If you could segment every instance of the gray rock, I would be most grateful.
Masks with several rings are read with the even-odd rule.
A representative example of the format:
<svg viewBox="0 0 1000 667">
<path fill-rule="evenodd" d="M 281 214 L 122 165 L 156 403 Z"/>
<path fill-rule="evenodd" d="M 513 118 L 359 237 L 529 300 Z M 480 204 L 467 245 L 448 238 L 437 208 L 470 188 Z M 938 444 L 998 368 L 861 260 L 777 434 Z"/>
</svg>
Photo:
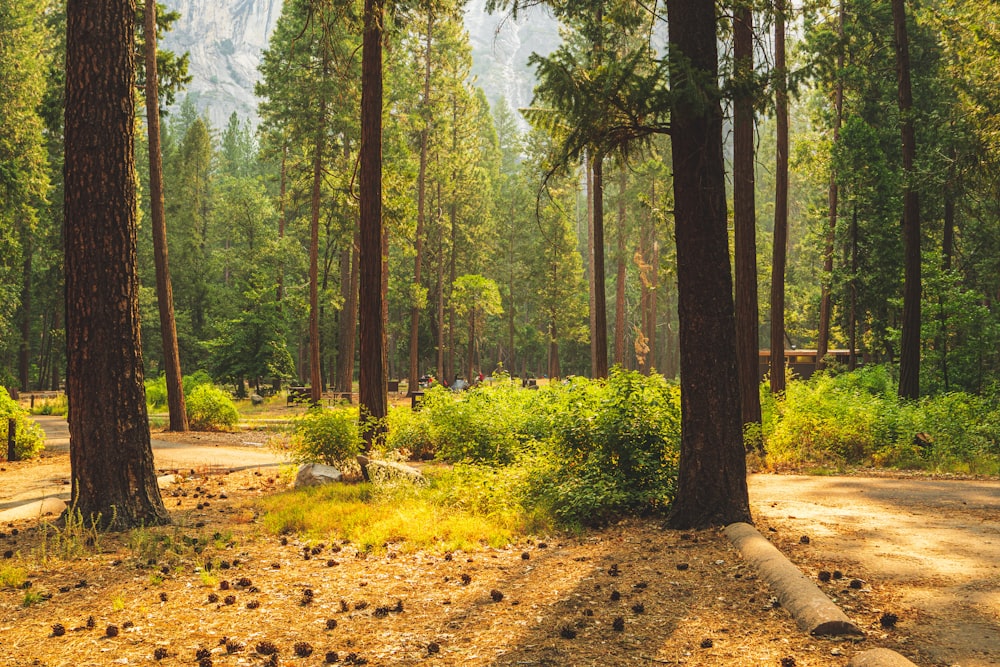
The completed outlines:
<svg viewBox="0 0 1000 667">
<path fill-rule="evenodd" d="M 401 463 L 370 459 L 364 456 L 359 456 L 358 461 L 362 468 L 365 479 L 375 484 L 391 484 L 401 482 L 423 485 L 428 482 L 419 470 Z"/>
<path fill-rule="evenodd" d="M 256 406 L 260 405 L 264 402 L 264 398 L 258 394 L 254 393 L 250 395 L 251 403 Z"/>
<path fill-rule="evenodd" d="M 311 486 L 318 486 L 342 481 L 343 475 L 339 470 L 331 466 L 313 463 L 311 464 L 304 464 L 300 466 L 294 484 L 294 488 L 299 488 Z"/>
</svg>

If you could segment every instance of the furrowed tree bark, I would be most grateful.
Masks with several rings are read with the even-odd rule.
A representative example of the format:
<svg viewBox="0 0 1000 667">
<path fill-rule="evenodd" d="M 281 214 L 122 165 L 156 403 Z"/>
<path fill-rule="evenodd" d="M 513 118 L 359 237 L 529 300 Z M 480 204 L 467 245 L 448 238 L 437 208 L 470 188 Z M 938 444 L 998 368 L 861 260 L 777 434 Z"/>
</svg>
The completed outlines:
<svg viewBox="0 0 1000 667">
<path fill-rule="evenodd" d="M 134 5 L 128 0 L 68 0 L 67 9 L 65 140 L 65 256 L 69 422 L 73 500 L 84 519 L 115 530 L 170 522 L 156 483 L 146 409 L 140 339 L 136 261 L 136 190 L 134 152 Z"/>
<path fill-rule="evenodd" d="M 671 111 L 679 313 L 682 417 L 678 493 L 668 521 L 674 529 L 722 525 L 750 519 L 736 362 L 735 321 L 729 253 L 722 137 L 721 94 L 715 83 L 718 79 L 715 3 L 698 0 L 667 0 L 671 89 L 675 91 Z"/>
<path fill-rule="evenodd" d="M 771 315 L 770 336 L 770 387 L 773 394 L 785 391 L 785 356 L 784 295 L 788 217 L 788 108 L 785 48 L 785 0 L 775 0 L 775 26 L 776 132 L 775 208 L 774 217 L 772 271 L 770 298 Z"/>
<path fill-rule="evenodd" d="M 149 161 L 149 182 L 154 261 L 164 369 L 166 382 L 170 431 L 187 432 L 188 425 L 176 328 L 172 287 L 169 268 L 163 185 L 162 154 L 160 138 L 160 127 L 157 62 L 156 19 L 157 6 L 155 0 L 147 0 L 144 12 L 145 60 L 146 83 L 145 88 Z"/>
<path fill-rule="evenodd" d="M 753 101 L 754 83 L 752 10 L 749 4 L 737 5 L 734 23 L 734 52 L 737 93 L 734 98 L 734 140 L 733 177 L 737 355 L 743 425 L 761 423 L 759 353 L 755 196 L 754 155 L 754 116 Z"/>
<path fill-rule="evenodd" d="M 916 176 L 914 166 L 916 149 L 907 29 L 904 0 L 892 0 L 898 87 L 898 103 L 901 119 L 901 133 L 903 166 L 905 182 L 903 221 L 904 261 L 904 296 L 900 359 L 900 377 L 898 391 L 900 398 L 914 399 L 919 398 L 921 282 L 921 261 L 919 200 L 915 182 Z"/>
<path fill-rule="evenodd" d="M 367 452 L 385 427 L 381 423 L 387 412 L 386 360 L 384 326 L 382 281 L 383 277 L 381 177 L 382 145 L 381 128 L 382 100 L 382 44 L 384 7 L 383 0 L 365 0 L 362 57 L 361 143 L 360 154 L 360 297 L 359 302 L 360 350 L 360 403 L 363 417 L 374 426 L 364 431 Z"/>
</svg>

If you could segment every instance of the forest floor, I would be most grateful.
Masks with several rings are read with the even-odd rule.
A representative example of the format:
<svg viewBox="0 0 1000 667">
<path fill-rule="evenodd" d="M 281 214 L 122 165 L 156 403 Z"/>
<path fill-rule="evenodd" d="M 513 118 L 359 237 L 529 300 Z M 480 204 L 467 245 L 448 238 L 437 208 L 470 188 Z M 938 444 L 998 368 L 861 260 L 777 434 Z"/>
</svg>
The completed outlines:
<svg viewBox="0 0 1000 667">
<path fill-rule="evenodd" d="M 277 646 L 280 665 L 320 665 L 337 656 L 333 664 L 408 665 L 755 665 L 842 666 L 857 651 L 885 645 L 924 665 L 985 665 L 1000 662 L 997 645 L 999 571 L 997 507 L 1000 485 L 980 481 L 951 486 L 935 479 L 936 493 L 912 504 L 864 477 L 752 476 L 751 489 L 757 526 L 810 577 L 840 569 L 844 577 L 819 584 L 868 635 L 864 642 L 805 636 L 718 531 L 665 531 L 657 522 L 634 520 L 577 535 L 536 536 L 505 548 L 462 553 L 408 552 L 394 544 L 383 557 L 365 553 L 344 542 L 318 544 L 269 533 L 260 520 L 259 499 L 282 486 L 276 463 L 253 463 L 250 456 L 268 454 L 257 447 L 241 447 L 248 435 L 153 436 L 183 441 L 160 450 L 173 455 L 201 447 L 205 463 L 178 469 L 180 481 L 163 492 L 174 525 L 121 535 L 59 535 L 37 529 L 38 519 L 1 525 L 0 594 L 0 666 L 149 664 L 192 665 L 202 664 L 251 666 L 269 664 L 257 647 Z M 30 479 L 68 477 L 68 455 L 57 445 L 38 461 L 4 465 L 0 473 L 0 507 L 12 489 Z M 914 534 L 928 524 L 940 535 L 919 544 Z M 961 488 L 966 504 L 934 499 Z M 900 617 L 894 629 L 879 624 L 886 612 Z"/>
</svg>

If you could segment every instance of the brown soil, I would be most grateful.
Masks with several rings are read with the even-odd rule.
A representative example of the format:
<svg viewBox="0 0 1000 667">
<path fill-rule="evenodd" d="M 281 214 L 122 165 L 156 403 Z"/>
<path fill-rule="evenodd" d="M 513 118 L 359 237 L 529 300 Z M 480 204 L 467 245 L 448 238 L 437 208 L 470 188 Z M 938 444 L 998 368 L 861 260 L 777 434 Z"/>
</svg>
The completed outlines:
<svg viewBox="0 0 1000 667">
<path fill-rule="evenodd" d="M 15 551 L 0 567 L 26 569 L 30 589 L 0 589 L 0 665 L 76 665 L 153 664 L 157 648 L 167 651 L 161 664 L 194 665 L 198 650 L 208 650 L 213 665 L 263 665 L 267 661 L 254 648 L 267 639 L 279 648 L 280 665 L 321 665 L 332 650 L 342 664 L 405 665 L 424 663 L 447 665 L 780 665 L 784 657 L 801 666 L 843 665 L 848 655 L 883 641 L 857 643 L 805 637 L 744 565 L 727 541 L 716 530 L 685 533 L 663 530 L 653 521 L 631 521 L 583 535 L 537 538 L 504 548 L 451 554 L 389 552 L 379 557 L 359 553 L 352 545 L 329 541 L 323 546 L 268 534 L 261 525 L 254 501 L 278 486 L 271 470 L 190 476 L 164 494 L 176 524 L 140 532 L 138 537 L 107 535 L 78 559 L 62 560 L 52 555 L 51 536 L 44 559 L 41 532 L 30 523 L 0 528 L 2 549 Z M 877 586 L 848 595 L 851 616 L 871 628 L 887 599 Z M 306 641 L 314 650 L 309 657 L 296 657 L 295 644 Z M 48 599 L 23 607 L 29 592 Z M 227 654 L 225 638 L 244 647 Z M 304 559 L 304 547 L 317 547 L 319 553 Z M 106 636 L 110 624 L 119 628 L 117 637 Z M 57 623 L 66 631 L 55 637 Z"/>
</svg>

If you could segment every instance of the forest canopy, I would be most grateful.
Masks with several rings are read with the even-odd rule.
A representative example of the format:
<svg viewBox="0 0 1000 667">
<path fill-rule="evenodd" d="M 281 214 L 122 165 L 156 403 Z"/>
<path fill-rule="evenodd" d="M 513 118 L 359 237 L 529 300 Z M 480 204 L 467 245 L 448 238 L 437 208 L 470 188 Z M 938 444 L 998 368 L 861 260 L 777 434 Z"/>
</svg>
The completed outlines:
<svg viewBox="0 0 1000 667">
<path fill-rule="evenodd" d="M 550 9 L 562 20 L 563 44 L 549 55 L 532 57 L 539 83 L 530 109 L 515 109 L 502 99 L 491 104 L 471 76 L 471 51 L 460 2 L 392 3 L 385 34 L 382 202 L 386 276 L 384 283 L 388 378 L 431 375 L 447 381 L 502 369 L 523 377 L 595 375 L 595 348 L 604 339 L 608 364 L 675 377 L 679 369 L 668 71 L 663 9 L 636 2 L 553 2 Z M 991 392 L 998 376 L 1000 215 L 997 204 L 1000 101 L 993 80 L 1000 56 L 1000 8 L 967 0 L 932 0 L 904 3 L 913 106 L 900 111 L 892 2 L 793 2 L 784 9 L 790 118 L 787 257 L 783 290 L 784 341 L 788 349 L 854 349 L 853 361 L 896 368 L 902 351 L 905 249 L 901 224 L 907 191 L 919 194 L 919 393 Z M 180 357 L 185 374 L 203 370 L 238 393 L 284 383 L 309 384 L 311 346 L 318 345 L 322 386 L 349 392 L 357 376 L 358 198 L 361 8 L 358 3 L 288 0 L 262 60 L 257 124 L 234 114 L 224 127 L 214 127 L 185 93 L 185 54 L 162 57 L 164 194 Z M 62 3 L 32 0 L 4 4 L 0 22 L 0 295 L 0 384 L 22 390 L 59 389 L 65 377 L 62 253 L 62 131 L 64 20 Z M 758 348 L 766 348 L 771 322 L 776 140 L 775 10 L 768 2 L 749 5 L 755 37 L 751 70 L 737 77 L 732 49 L 736 12 L 722 11 L 716 27 L 722 51 L 716 95 L 723 105 L 732 233 L 732 119 L 735 99 L 748 94 L 753 104 Z M 139 252 L 143 353 L 147 378 L 161 373 L 145 138 L 137 131 L 140 208 Z M 900 127 L 912 121 L 916 149 L 912 168 L 905 168 Z M 317 291 L 317 329 L 311 327 L 310 287 Z M 593 317 L 607 299 L 606 316 Z"/>
</svg>

